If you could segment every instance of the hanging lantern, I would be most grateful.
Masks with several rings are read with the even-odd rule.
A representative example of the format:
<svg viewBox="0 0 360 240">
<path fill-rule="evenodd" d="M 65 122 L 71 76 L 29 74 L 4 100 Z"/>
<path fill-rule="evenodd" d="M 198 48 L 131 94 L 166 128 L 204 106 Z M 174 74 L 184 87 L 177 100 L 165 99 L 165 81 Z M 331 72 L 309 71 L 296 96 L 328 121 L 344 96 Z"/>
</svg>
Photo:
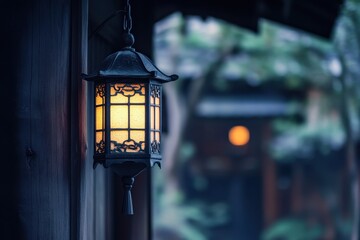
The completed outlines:
<svg viewBox="0 0 360 240">
<path fill-rule="evenodd" d="M 104 61 L 99 71 L 91 75 L 82 74 L 85 80 L 94 82 L 94 111 L 95 115 L 94 134 L 94 168 L 99 164 L 111 168 L 122 177 L 126 194 L 123 207 L 126 214 L 133 214 L 130 190 L 134 181 L 134 177 L 147 167 L 151 167 L 155 164 L 161 166 L 161 146 L 162 138 L 161 134 L 162 90 L 162 84 L 177 79 L 177 75 L 167 75 L 162 72 L 144 55 L 132 48 L 134 37 L 130 32 L 131 28 L 130 6 L 127 2 L 124 21 L 124 31 L 123 38 L 126 45 L 123 49 L 108 56 Z"/>
</svg>

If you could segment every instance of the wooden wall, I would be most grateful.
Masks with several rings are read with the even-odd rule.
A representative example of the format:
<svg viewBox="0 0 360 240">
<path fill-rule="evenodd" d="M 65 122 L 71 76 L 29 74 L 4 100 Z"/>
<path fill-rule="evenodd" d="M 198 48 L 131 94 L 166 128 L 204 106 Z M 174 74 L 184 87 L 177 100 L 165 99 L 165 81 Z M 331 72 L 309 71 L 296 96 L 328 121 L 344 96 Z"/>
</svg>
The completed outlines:
<svg viewBox="0 0 360 240">
<path fill-rule="evenodd" d="M 86 70 L 87 30 L 87 0 L 78 1 L 64 0 L 47 0 L 19 1 L 15 0 L 2 3 L 1 29 L 3 30 L 1 39 L 2 53 L 1 68 L 3 75 L 1 91 L 2 112 L 1 130 L 2 134 L 1 143 L 4 154 L 0 157 L 3 164 L 1 179 L 1 231 L 0 239 L 50 239 L 54 240 L 79 239 L 81 228 L 85 226 L 87 201 L 83 201 L 87 187 L 88 164 L 86 111 L 86 86 L 80 78 L 80 72 Z"/>
</svg>

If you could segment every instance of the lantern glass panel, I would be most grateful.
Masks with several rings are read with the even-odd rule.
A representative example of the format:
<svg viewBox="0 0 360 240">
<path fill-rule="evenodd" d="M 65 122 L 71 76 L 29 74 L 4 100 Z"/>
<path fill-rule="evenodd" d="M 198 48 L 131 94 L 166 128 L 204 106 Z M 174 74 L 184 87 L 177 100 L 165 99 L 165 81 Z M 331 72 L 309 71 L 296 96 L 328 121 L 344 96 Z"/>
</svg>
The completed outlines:
<svg viewBox="0 0 360 240">
<path fill-rule="evenodd" d="M 140 142 L 145 141 L 145 131 L 141 131 L 134 130 L 130 131 L 130 138 L 136 142 Z"/>
<path fill-rule="evenodd" d="M 104 129 L 104 106 L 97 106 L 96 109 L 96 130 L 100 130 Z"/>
<path fill-rule="evenodd" d="M 105 84 L 97 84 L 95 88 L 95 152 L 99 154 L 100 153 L 104 153 L 105 151 L 105 130 L 104 132 L 105 126 Z"/>
<path fill-rule="evenodd" d="M 130 98 L 130 102 L 133 103 L 143 103 L 144 105 L 145 101 L 145 88 L 142 88 L 141 91 Z"/>
<path fill-rule="evenodd" d="M 150 109 L 150 123 L 151 129 L 155 129 L 155 123 L 154 118 L 155 120 L 155 115 L 154 115 L 155 113 L 154 106 L 151 106 Z"/>
<path fill-rule="evenodd" d="M 156 107 L 155 108 L 155 128 L 156 130 L 160 130 L 160 107 L 158 106 Z"/>
<path fill-rule="evenodd" d="M 105 132 L 103 131 L 96 131 L 95 144 L 95 152 L 98 153 L 105 153 Z"/>
<path fill-rule="evenodd" d="M 130 106 L 130 128 L 138 128 L 145 129 L 145 105 L 137 105 L 133 106 Z"/>
<path fill-rule="evenodd" d="M 137 152 L 144 151 L 145 147 L 145 128 L 146 114 L 145 105 L 145 84 L 116 83 L 114 84 L 110 84 L 110 138 L 111 141 L 110 152 L 114 153 L 129 152 Z"/>
<path fill-rule="evenodd" d="M 96 134 L 96 142 L 98 143 L 102 140 L 104 140 L 104 131 L 97 131 Z"/>
<path fill-rule="evenodd" d="M 128 97 L 123 95 L 124 94 L 118 94 L 114 88 L 114 86 L 110 88 L 111 96 L 111 103 L 120 103 L 127 104 L 128 102 Z"/>
<path fill-rule="evenodd" d="M 156 139 L 159 143 L 160 141 L 160 132 L 155 132 L 155 141 Z"/>
<path fill-rule="evenodd" d="M 128 140 L 128 132 L 127 130 L 117 131 L 119 130 L 115 130 L 111 131 L 111 140 L 114 142 L 118 143 L 122 143 L 127 140 Z M 114 146 L 112 146 L 111 150 L 114 150 Z"/>
<path fill-rule="evenodd" d="M 126 105 L 111 105 L 110 110 L 110 127 L 113 128 L 128 128 L 128 113 L 128 106 Z"/>
<path fill-rule="evenodd" d="M 160 154 L 160 144 L 161 124 L 161 110 L 160 106 L 161 102 L 161 86 L 153 84 L 151 85 L 150 86 L 150 138 L 151 152 L 153 153 Z"/>
<path fill-rule="evenodd" d="M 95 98 L 96 100 L 95 105 L 98 106 L 104 104 L 105 104 L 105 84 L 100 84 L 96 86 L 95 94 Z"/>
</svg>

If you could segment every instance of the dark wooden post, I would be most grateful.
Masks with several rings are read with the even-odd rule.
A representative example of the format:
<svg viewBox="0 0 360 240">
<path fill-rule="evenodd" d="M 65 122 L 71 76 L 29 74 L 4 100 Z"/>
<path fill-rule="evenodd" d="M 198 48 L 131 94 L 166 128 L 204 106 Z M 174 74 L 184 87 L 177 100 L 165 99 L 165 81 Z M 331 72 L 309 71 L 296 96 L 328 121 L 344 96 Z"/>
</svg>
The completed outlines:
<svg viewBox="0 0 360 240">
<path fill-rule="evenodd" d="M 13 132 L 8 133 L 15 137 L 13 144 L 8 149 L 14 156 L 2 160 L 15 162 L 17 168 L 14 168 L 17 185 L 14 191 L 16 198 L 14 215 L 17 219 L 16 231 L 25 239 L 69 239 L 70 233 L 70 131 L 70 85 L 71 13 L 71 0 L 35 0 L 33 1 L 21 1 L 15 2 L 7 16 L 11 27 L 8 32 L 14 42 L 10 42 L 6 48 L 10 48 L 13 55 L 11 65 L 11 78 L 5 80 L 10 84 L 1 90 L 12 92 L 11 98 L 16 99 L 16 103 L 8 112 L 13 112 L 12 119 Z"/>
<path fill-rule="evenodd" d="M 76 1 L 66 0 L 37 0 L 29 1 L 21 0 L 2 3 L 1 28 L 4 32 L 1 42 L 3 59 L 0 70 L 4 73 L 1 90 L 2 114 L 1 131 L 4 137 L 0 139 L 3 152 L 1 159 L 3 164 L 1 182 L 2 195 L 0 199 L 2 208 L 1 214 L 1 239 L 79 239 L 80 233 L 86 230 L 80 228 L 80 219 L 92 224 L 92 219 L 87 218 L 81 210 L 85 204 L 80 203 L 86 193 L 80 189 L 85 180 L 81 176 L 85 171 L 87 141 L 85 88 L 79 74 L 86 68 L 87 34 L 87 0 Z"/>
<path fill-rule="evenodd" d="M 87 141 L 92 137 L 91 120 L 91 106 L 88 102 L 88 87 L 85 81 L 81 80 L 81 73 L 87 72 L 88 34 L 88 0 L 73 1 L 71 3 L 71 20 L 70 24 L 71 30 L 71 37 L 69 40 L 71 44 L 70 53 L 70 74 L 69 99 L 70 103 L 68 107 L 70 124 L 69 128 L 70 136 L 70 180 L 70 239 L 77 240 L 91 240 L 96 239 L 95 232 L 96 228 L 95 217 L 94 181 L 94 172 L 92 168 L 92 154 L 93 146 Z"/>
</svg>

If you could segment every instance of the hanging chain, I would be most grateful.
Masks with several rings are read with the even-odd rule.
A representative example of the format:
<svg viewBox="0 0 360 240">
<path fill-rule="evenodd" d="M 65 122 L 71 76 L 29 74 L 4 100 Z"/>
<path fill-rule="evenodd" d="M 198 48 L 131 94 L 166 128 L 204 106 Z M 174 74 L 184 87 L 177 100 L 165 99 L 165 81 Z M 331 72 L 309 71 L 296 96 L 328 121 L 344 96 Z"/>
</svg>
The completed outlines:
<svg viewBox="0 0 360 240">
<path fill-rule="evenodd" d="M 132 28 L 132 24 L 131 11 L 131 7 L 129 1 L 130 0 L 127 0 L 127 2 L 125 8 L 125 12 L 124 16 L 123 27 L 124 31 L 125 31 L 129 33 Z"/>
</svg>

